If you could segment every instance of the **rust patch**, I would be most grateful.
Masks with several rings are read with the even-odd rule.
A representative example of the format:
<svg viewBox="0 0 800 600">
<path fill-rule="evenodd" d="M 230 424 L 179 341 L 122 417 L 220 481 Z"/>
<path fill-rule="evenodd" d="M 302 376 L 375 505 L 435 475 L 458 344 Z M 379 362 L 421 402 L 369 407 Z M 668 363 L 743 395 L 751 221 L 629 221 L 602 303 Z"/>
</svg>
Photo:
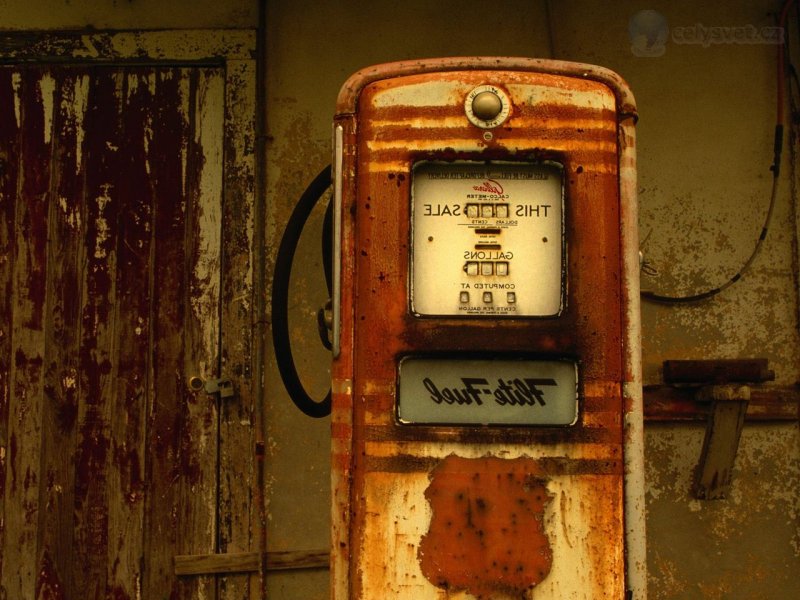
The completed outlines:
<svg viewBox="0 0 800 600">
<path fill-rule="evenodd" d="M 519 598 L 546 578 L 552 566 L 552 549 L 544 528 L 544 512 L 552 497 L 547 490 L 545 481 L 535 475 L 538 471 L 535 461 L 523 458 L 510 460 L 488 457 L 477 459 L 468 459 L 450 455 L 432 472 L 430 485 L 424 494 L 431 505 L 432 517 L 428 533 L 422 539 L 418 554 L 423 575 L 436 586 L 449 590 L 465 590 L 479 599 L 496 597 L 497 593 Z"/>
</svg>

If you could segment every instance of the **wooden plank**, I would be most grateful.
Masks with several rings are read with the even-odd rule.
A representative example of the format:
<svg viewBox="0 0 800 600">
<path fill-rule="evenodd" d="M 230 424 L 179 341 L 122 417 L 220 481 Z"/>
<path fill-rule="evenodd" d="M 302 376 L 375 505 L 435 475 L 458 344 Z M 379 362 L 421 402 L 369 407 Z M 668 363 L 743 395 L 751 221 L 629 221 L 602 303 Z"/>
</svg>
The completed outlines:
<svg viewBox="0 0 800 600">
<path fill-rule="evenodd" d="M 227 62 L 225 93 L 225 171 L 224 188 L 225 202 L 223 220 L 225 266 L 222 285 L 222 310 L 223 354 L 226 358 L 224 374 L 232 379 L 237 397 L 221 406 L 220 433 L 219 552 L 246 552 L 258 548 L 261 522 L 259 508 L 253 499 L 261 496 L 253 489 L 257 481 L 255 458 L 255 398 L 259 365 L 255 365 L 253 329 L 260 316 L 255 312 L 254 279 L 257 261 L 253 253 L 262 249 L 253 247 L 256 202 L 254 195 L 254 144 L 247 140 L 254 140 L 255 90 L 255 62 L 251 60 L 236 60 Z M 224 577 L 220 582 L 220 600 L 238 600 L 260 597 L 261 583 L 242 575 Z"/>
<path fill-rule="evenodd" d="M 5 257 L 0 260 L 0 514 L 6 519 L 6 496 L 8 492 L 9 442 L 9 412 L 11 400 L 11 387 L 13 358 L 11 348 L 11 340 L 14 317 L 14 265 L 16 261 L 16 228 L 17 184 L 20 162 L 18 117 L 15 110 L 11 110 L 18 102 L 18 96 L 14 89 L 16 75 L 10 67 L 1 67 L 0 72 L 0 105 L 10 109 L 0 111 L 0 256 Z M 6 531 L 9 525 L 5 524 L 0 530 L 0 586 L 7 580 L 7 567 L 3 568 L 10 558 L 13 563 L 14 555 L 9 556 L 5 541 L 8 537 Z"/>
<path fill-rule="evenodd" d="M 153 309 L 151 328 L 154 394 L 148 408 L 148 486 L 142 597 L 216 598 L 213 579 L 176 580 L 173 570 L 173 556 L 178 554 L 210 553 L 216 551 L 217 421 L 216 403 L 203 392 L 190 392 L 186 385 L 187 365 L 195 361 L 213 362 L 218 340 L 204 339 L 192 314 L 192 300 L 202 296 L 191 276 L 193 264 L 193 227 L 187 225 L 187 211 L 196 216 L 197 206 L 188 190 L 193 184 L 183 178 L 199 160 L 189 149 L 192 96 L 196 91 L 184 71 L 173 69 L 157 71 L 153 94 L 157 99 L 152 116 L 152 134 L 146 159 L 154 187 L 155 202 L 152 293 Z M 184 170 L 184 161 L 193 165 Z"/>
<path fill-rule="evenodd" d="M 0 258 L 0 325 L 0 515 L 2 519 L 0 526 L 0 585 L 8 578 L 4 565 L 7 554 L 5 541 L 7 525 L 6 500 L 9 451 L 9 415 L 13 361 L 12 352 L 12 333 L 14 310 L 14 265 L 16 261 L 16 209 L 18 176 L 20 163 L 18 115 L 14 107 L 18 105 L 18 96 L 14 89 L 17 76 L 11 67 L 0 67 L 0 105 L 8 109 L 0 111 Z"/>
<path fill-rule="evenodd" d="M 222 204 L 222 137 L 224 80 L 220 69 L 194 69 L 180 71 L 182 109 L 186 122 L 185 144 L 186 160 L 183 174 L 185 200 L 187 208 L 184 244 L 186 289 L 184 293 L 185 317 L 183 332 L 184 355 L 182 369 L 184 385 L 190 376 L 197 375 L 204 379 L 218 376 L 220 372 L 220 295 Z M 194 480 L 182 479 L 181 500 L 187 521 L 176 553 L 214 552 L 218 549 L 219 431 L 220 397 L 199 391 L 187 395 L 186 449 L 198 470 Z M 195 581 L 209 598 L 217 598 L 218 592 L 213 576 Z M 193 592 L 191 598 L 198 597 L 199 592 Z"/>
<path fill-rule="evenodd" d="M 142 592 L 143 597 L 160 596 L 182 598 L 172 572 L 172 558 L 178 545 L 184 515 L 178 515 L 179 495 L 178 482 L 191 464 L 191 456 L 186 456 L 180 439 L 184 436 L 185 418 L 180 412 L 186 402 L 186 393 L 181 381 L 183 362 L 182 333 L 184 309 L 182 299 L 184 292 L 183 266 L 185 262 L 183 247 L 184 227 L 183 202 L 180 166 L 175 164 L 174 157 L 183 155 L 185 128 L 184 119 L 179 110 L 180 103 L 178 83 L 173 76 L 164 84 L 162 74 L 155 74 L 153 94 L 159 99 L 151 114 L 152 130 L 145 159 L 153 184 L 154 204 L 152 265 L 153 273 L 151 285 L 152 313 L 149 335 L 151 340 L 153 395 L 148 401 L 148 425 L 147 486 L 144 558 Z M 174 123 L 171 129 L 166 126 L 167 120 Z"/>
<path fill-rule="evenodd" d="M 331 555 L 329 550 L 314 550 L 310 551 L 297 551 L 269 552 L 267 555 L 267 570 L 273 570 L 322 569 L 329 568 Z"/>
<path fill-rule="evenodd" d="M 42 595 L 62 593 L 67 597 L 75 594 L 72 551 L 74 542 L 75 470 L 73 461 L 77 436 L 76 426 L 79 396 L 79 351 L 81 324 L 82 273 L 85 256 L 83 240 L 84 232 L 83 172 L 79 136 L 82 132 L 88 88 L 88 75 L 76 69 L 51 69 L 55 84 L 53 137 L 53 162 L 51 166 L 51 194 L 49 208 L 49 237 L 47 279 L 48 307 L 45 329 L 45 377 L 42 422 L 43 435 L 42 470 L 44 483 L 41 490 L 41 502 L 48 510 L 41 511 L 38 527 L 38 564 L 36 589 Z"/>
<path fill-rule="evenodd" d="M 120 80 L 112 70 L 98 69 L 91 72 L 84 135 L 83 157 L 85 168 L 85 268 L 82 298 L 81 334 L 79 356 L 80 389 L 78 413 L 78 435 L 75 462 L 76 475 L 74 508 L 75 520 L 74 568 L 76 589 L 88 599 L 103 598 L 107 589 L 109 545 L 108 529 L 109 517 L 109 502 L 108 493 L 111 441 L 112 400 L 117 394 L 118 347 L 114 308 L 116 304 L 117 229 L 120 209 L 120 191 L 127 183 L 120 175 L 120 150 L 122 141 L 120 127 Z"/>
<path fill-rule="evenodd" d="M 222 158 L 213 149 L 220 146 L 222 115 L 221 105 L 222 81 L 219 71 L 209 73 L 205 70 L 195 69 L 181 73 L 184 102 L 183 110 L 187 120 L 186 146 L 187 157 L 184 174 L 187 209 L 185 240 L 185 276 L 188 283 L 184 298 L 186 318 L 183 333 L 185 353 L 182 371 L 184 382 L 194 374 L 206 379 L 219 372 L 219 293 L 221 261 L 221 186 L 216 173 L 221 170 Z M 193 442 L 194 459 L 200 470 L 200 482 L 183 481 L 182 500 L 190 528 L 175 551 L 184 553 L 213 552 L 218 548 L 218 489 L 219 397 L 195 391 L 187 408 L 188 422 L 188 439 Z M 200 579 L 208 597 L 217 598 L 216 580 L 212 577 Z"/>
<path fill-rule="evenodd" d="M 224 574 L 239 572 L 251 572 L 260 571 L 262 564 L 262 554 L 257 552 L 245 552 L 243 553 L 199 555 L 180 555 L 175 557 L 175 574 L 181 576 L 196 575 L 213 573 Z M 317 569 L 325 569 L 329 568 L 330 554 L 329 550 L 313 550 L 311 551 L 294 551 L 272 552 L 267 553 L 266 560 L 267 569 L 275 571 L 284 570 Z"/>
<path fill-rule="evenodd" d="M 152 110 L 153 99 L 149 88 L 154 78 L 151 69 L 119 69 L 114 76 L 122 82 L 121 147 L 125 149 L 119 161 L 120 178 L 127 183 L 118 190 L 120 206 L 117 236 L 117 254 L 115 319 L 118 351 L 117 370 L 119 384 L 112 400 L 111 442 L 107 489 L 109 506 L 108 530 L 109 552 L 107 567 L 108 586 L 116 598 L 136 598 L 142 575 L 145 479 L 146 418 L 147 398 L 152 397 L 149 360 L 152 292 L 150 285 L 152 269 L 153 194 L 146 167 L 146 148 L 149 142 L 148 120 Z"/>
<path fill-rule="evenodd" d="M 28 69 L 17 79 L 18 91 L 12 104 L 20 127 L 18 196 L 14 220 L 14 260 L 12 268 L 12 295 L 11 356 L 7 463 L 8 467 L 5 491 L 4 521 L 5 527 L 3 574 L 0 582 L 8 598 L 34 598 L 37 562 L 37 534 L 40 506 L 42 421 L 43 371 L 45 337 L 47 245 L 47 226 L 52 129 L 52 82 L 41 69 Z"/>
<path fill-rule="evenodd" d="M 199 62 L 219 64 L 222 57 L 245 60 L 251 58 L 255 42 L 256 30 L 248 29 L 194 30 L 183 29 L 146 31 L 137 30 L 116 32 L 106 31 L 67 31 L 49 32 L 11 31 L 5 30 L 0 33 L 0 53 L 4 58 L 22 61 L 43 61 L 48 60 L 60 62 L 78 57 L 84 61 L 91 60 L 110 62 L 133 58 L 140 60 L 145 57 L 156 60 L 169 60 L 179 62 Z"/>
<path fill-rule="evenodd" d="M 747 359 L 709 359 L 687 360 L 664 360 L 663 365 L 663 379 L 666 384 L 685 384 L 704 385 L 727 384 L 736 382 L 755 383 L 774 381 L 775 377 L 774 371 L 769 369 L 768 358 L 749 358 Z"/>
<path fill-rule="evenodd" d="M 243 572 L 258 571 L 261 563 L 260 554 L 255 552 L 245 552 L 247 553 L 188 555 L 179 555 L 174 558 L 175 574 L 179 576 L 217 574 L 225 574 Z"/>
</svg>

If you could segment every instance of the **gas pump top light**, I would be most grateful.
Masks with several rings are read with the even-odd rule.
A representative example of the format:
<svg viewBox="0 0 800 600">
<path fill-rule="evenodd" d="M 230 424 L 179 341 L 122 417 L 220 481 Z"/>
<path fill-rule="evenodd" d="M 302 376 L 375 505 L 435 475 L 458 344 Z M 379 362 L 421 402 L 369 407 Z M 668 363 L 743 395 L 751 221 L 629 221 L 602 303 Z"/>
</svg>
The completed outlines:
<svg viewBox="0 0 800 600">
<path fill-rule="evenodd" d="M 467 118 L 472 124 L 483 129 L 492 129 L 502 124 L 509 117 L 511 106 L 510 101 L 506 93 L 497 86 L 489 85 L 482 85 L 475 88 L 466 96 L 464 108 Z"/>
</svg>

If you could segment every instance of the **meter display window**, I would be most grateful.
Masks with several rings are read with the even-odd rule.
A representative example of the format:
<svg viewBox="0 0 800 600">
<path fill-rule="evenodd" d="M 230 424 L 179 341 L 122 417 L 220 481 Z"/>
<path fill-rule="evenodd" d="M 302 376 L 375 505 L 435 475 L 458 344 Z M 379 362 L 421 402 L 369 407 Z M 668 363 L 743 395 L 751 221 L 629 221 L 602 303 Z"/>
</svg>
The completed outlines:
<svg viewBox="0 0 800 600">
<path fill-rule="evenodd" d="M 457 162 L 453 163 L 424 162 L 414 166 L 412 187 L 411 311 L 421 316 L 553 317 L 560 314 L 564 305 L 564 252 L 563 167 L 551 162 L 530 164 Z"/>
</svg>

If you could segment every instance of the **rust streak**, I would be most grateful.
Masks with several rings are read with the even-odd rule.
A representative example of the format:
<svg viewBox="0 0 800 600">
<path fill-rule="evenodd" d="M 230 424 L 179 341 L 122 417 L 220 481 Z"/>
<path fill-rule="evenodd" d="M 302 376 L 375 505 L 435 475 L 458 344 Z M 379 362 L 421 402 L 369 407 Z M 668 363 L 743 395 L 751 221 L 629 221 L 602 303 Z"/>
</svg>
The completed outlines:
<svg viewBox="0 0 800 600">
<path fill-rule="evenodd" d="M 545 475 L 549 477 L 563 475 L 620 475 L 622 471 L 622 461 L 614 459 L 574 459 L 558 457 L 546 457 L 534 459 L 527 459 L 531 464 L 535 462 L 535 472 Z M 407 454 L 384 457 L 371 456 L 365 460 L 364 466 L 369 470 L 384 473 L 405 473 L 428 472 L 437 467 L 443 461 L 436 457 L 424 457 Z"/>
</svg>

